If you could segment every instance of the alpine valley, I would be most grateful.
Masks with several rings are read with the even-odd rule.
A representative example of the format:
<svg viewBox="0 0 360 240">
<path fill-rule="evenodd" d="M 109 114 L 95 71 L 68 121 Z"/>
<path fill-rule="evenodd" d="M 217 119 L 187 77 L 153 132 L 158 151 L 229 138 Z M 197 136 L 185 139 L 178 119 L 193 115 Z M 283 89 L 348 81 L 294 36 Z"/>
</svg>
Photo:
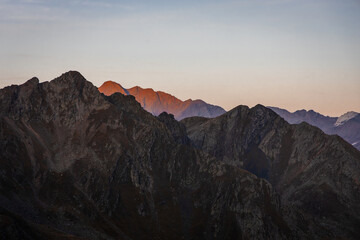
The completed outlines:
<svg viewBox="0 0 360 240">
<path fill-rule="evenodd" d="M 0 239 L 360 239 L 360 151 L 337 135 L 327 135 L 318 128 L 305 123 L 290 124 L 272 110 L 261 105 L 251 108 L 239 106 L 227 112 L 218 107 L 190 100 L 183 102 L 167 94 L 139 88 L 125 89 L 111 82 L 111 91 L 103 86 L 99 89 L 85 79 L 79 72 L 69 71 L 51 81 L 40 83 L 36 77 L 21 85 L 11 85 L 0 90 Z M 170 115 L 154 107 L 168 102 Z M 143 100 L 144 94 L 154 96 L 154 101 Z"/>
</svg>

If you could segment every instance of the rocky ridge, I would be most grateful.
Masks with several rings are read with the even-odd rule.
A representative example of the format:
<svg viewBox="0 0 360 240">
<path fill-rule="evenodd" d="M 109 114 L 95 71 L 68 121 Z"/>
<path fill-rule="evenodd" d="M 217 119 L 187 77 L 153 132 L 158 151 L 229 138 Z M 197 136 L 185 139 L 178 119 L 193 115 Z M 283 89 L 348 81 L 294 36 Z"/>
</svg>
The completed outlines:
<svg viewBox="0 0 360 240">
<path fill-rule="evenodd" d="M 40 83 L 36 77 L 19 86 L 11 86 L 0 90 L 0 235 L 5 239 L 332 239 L 336 238 L 359 239 L 359 170 L 360 152 L 337 136 L 327 136 L 322 131 L 307 124 L 290 125 L 272 111 L 260 105 L 250 109 L 245 106 L 240 106 L 219 117 L 211 119 L 200 117 L 187 118 L 178 123 L 172 114 L 163 113 L 156 117 L 144 110 L 134 97 L 116 93 L 109 96 L 102 94 L 78 72 L 71 71 L 49 82 Z"/>
<path fill-rule="evenodd" d="M 249 171 L 260 177 L 268 180 L 281 197 L 281 201 L 284 206 L 291 206 L 292 210 L 296 209 L 297 220 L 286 219 L 289 224 L 293 223 L 304 231 L 316 232 L 320 238 L 334 238 L 357 239 L 360 235 L 360 219 L 358 213 L 360 209 L 360 152 L 339 137 L 325 135 L 321 130 L 306 123 L 291 125 L 271 110 L 260 105 L 250 109 L 245 106 L 239 106 L 219 117 L 212 119 L 193 117 L 180 121 L 186 126 L 188 135 L 196 147 L 215 157 L 220 161 Z M 308 223 L 314 221 L 313 225 Z M 287 216 L 293 215 L 290 212 Z"/>
<path fill-rule="evenodd" d="M 225 110 L 218 106 L 212 105 L 205 102 L 201 100 L 193 100 L 189 99 L 185 101 L 181 101 L 181 100 L 171 95 L 161 91 L 155 91 L 152 89 L 144 89 L 138 86 L 128 89 L 123 88 L 120 84 L 110 81 L 106 81 L 103 85 L 99 87 L 99 91 L 103 93 L 108 96 L 114 93 L 119 92 L 125 95 L 132 95 L 141 105 L 144 109 L 156 116 L 160 115 L 163 111 L 174 115 L 174 119 L 180 120 L 187 117 L 200 116 L 212 118 L 220 115 L 226 112 Z"/>
<path fill-rule="evenodd" d="M 292 113 L 284 109 L 273 107 L 268 107 L 282 117 L 291 124 L 298 124 L 302 122 L 306 122 L 310 124 L 319 128 L 327 134 L 334 135 L 338 135 L 347 141 L 360 151 L 360 113 L 353 112 L 349 112 L 344 114 L 339 117 L 331 117 L 322 115 L 312 110 L 308 111 L 304 110 L 299 110 Z"/>
<path fill-rule="evenodd" d="M 135 100 L 133 96 L 125 96 L 119 93 L 108 96 L 103 95 L 78 72 L 71 71 L 49 82 L 40 83 L 35 78 L 19 86 L 11 86 L 0 90 L 0 229 L 3 239 L 195 239 L 293 239 L 299 235 L 285 223 L 278 195 L 267 181 L 239 168 L 234 168 L 191 146 L 183 128 L 171 115 L 163 114 L 157 118 L 144 110 Z"/>
</svg>

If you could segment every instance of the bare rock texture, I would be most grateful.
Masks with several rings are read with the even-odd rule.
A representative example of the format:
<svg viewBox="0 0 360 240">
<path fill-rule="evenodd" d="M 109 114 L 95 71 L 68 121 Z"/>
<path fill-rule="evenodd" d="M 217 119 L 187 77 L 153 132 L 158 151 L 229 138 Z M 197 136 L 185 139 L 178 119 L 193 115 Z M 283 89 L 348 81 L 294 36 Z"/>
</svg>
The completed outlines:
<svg viewBox="0 0 360 240">
<path fill-rule="evenodd" d="M 194 146 L 208 153 L 224 163 L 243 168 L 269 181 L 280 196 L 284 211 L 288 211 L 286 222 L 291 226 L 305 232 L 311 232 L 320 239 L 360 239 L 360 233 L 360 163 L 360 152 L 340 137 L 326 135 L 321 130 L 306 123 L 291 125 L 271 110 L 260 105 L 250 109 L 245 106 L 239 106 L 219 117 L 210 119 L 196 117 L 184 119 L 180 122 L 186 126 L 188 135 Z"/>
<path fill-rule="evenodd" d="M 114 93 L 119 92 L 125 95 L 131 95 L 135 97 L 136 101 L 138 101 L 144 109 L 156 116 L 160 115 L 162 112 L 166 112 L 170 114 L 173 114 L 175 119 L 180 120 L 184 118 L 195 116 L 199 116 L 211 118 L 216 117 L 220 115 L 225 113 L 225 110 L 221 107 L 209 104 L 201 100 L 193 100 L 189 99 L 185 101 L 181 101 L 181 100 L 167 93 L 159 91 L 155 91 L 152 89 L 144 89 L 138 86 L 128 89 L 123 88 L 120 84 L 110 81 L 106 81 L 103 85 L 99 87 L 99 91 L 103 93 L 108 96 L 112 95 Z"/>
<path fill-rule="evenodd" d="M 175 121 L 171 115 L 164 114 L 157 118 L 144 110 L 133 96 L 127 96 L 117 93 L 107 96 L 102 94 L 78 72 L 71 71 L 49 82 L 40 83 L 35 77 L 19 87 L 14 85 L 0 90 L 0 239 L 295 239 L 312 235 L 287 224 L 286 218 L 293 217 L 283 210 L 280 197 L 268 181 L 257 177 L 245 170 L 227 164 L 192 146 L 183 125 Z M 346 163 L 353 160 L 349 152 L 342 166 L 347 172 L 348 185 L 354 188 L 349 194 L 355 194 L 355 188 L 352 184 L 353 172 Z"/>
</svg>

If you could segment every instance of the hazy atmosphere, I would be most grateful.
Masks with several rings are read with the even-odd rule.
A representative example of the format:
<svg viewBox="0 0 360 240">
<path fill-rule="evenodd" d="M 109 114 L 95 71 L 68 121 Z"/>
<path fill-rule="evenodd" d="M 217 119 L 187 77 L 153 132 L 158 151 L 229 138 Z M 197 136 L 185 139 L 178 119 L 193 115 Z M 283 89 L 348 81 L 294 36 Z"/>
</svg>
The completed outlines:
<svg viewBox="0 0 360 240">
<path fill-rule="evenodd" d="M 338 116 L 348 111 L 360 111 L 360 0 L 328 1 L 257 0 L 253 1 L 176 1 L 110 1 L 10 0 L 0 0 L 0 88 L 13 84 L 20 84 L 34 76 L 39 77 L 40 81 L 48 81 L 69 70 L 77 70 L 97 87 L 107 80 L 113 80 L 127 88 L 137 85 L 167 92 L 183 100 L 200 98 L 210 103 L 219 105 L 228 110 L 240 104 L 252 106 L 258 103 L 285 108 L 291 111 L 299 109 L 312 109 L 326 115 Z"/>
</svg>

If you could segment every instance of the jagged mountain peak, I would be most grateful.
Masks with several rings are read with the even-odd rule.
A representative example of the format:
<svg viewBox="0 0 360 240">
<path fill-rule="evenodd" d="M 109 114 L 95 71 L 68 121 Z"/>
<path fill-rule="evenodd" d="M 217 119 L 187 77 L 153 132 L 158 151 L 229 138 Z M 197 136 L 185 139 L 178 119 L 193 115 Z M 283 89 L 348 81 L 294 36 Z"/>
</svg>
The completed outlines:
<svg viewBox="0 0 360 240">
<path fill-rule="evenodd" d="M 74 83 L 81 82 L 88 82 L 85 78 L 80 72 L 71 70 L 71 71 L 66 72 L 62 74 L 58 77 L 51 81 L 52 82 L 60 82 L 67 83 L 76 82 Z"/>
<path fill-rule="evenodd" d="M 57 87 L 61 87 L 63 84 L 62 88 L 69 88 L 76 87 L 74 88 L 81 91 L 85 88 L 90 88 L 94 89 L 95 87 L 91 82 L 87 81 L 83 75 L 80 72 L 76 71 L 69 71 L 65 73 L 64 73 L 50 82 L 50 86 L 55 87 L 57 84 Z"/>
<path fill-rule="evenodd" d="M 272 208 L 272 216 L 282 219 L 280 204 L 270 184 L 245 171 L 225 165 L 214 158 L 191 146 L 184 126 L 168 114 L 162 113 L 158 119 L 142 109 L 132 96 L 127 96 L 117 93 L 107 96 L 97 91 L 92 93 L 93 86 L 75 74 L 65 74 L 52 81 L 39 84 L 28 94 L 18 97 L 18 91 L 23 85 L 0 91 L 0 162 L 1 166 L 0 183 L 0 231 L 4 239 L 144 239 L 187 239 L 198 237 L 202 239 L 236 239 L 246 235 L 250 238 L 277 236 L 293 236 L 286 225 L 265 217 L 264 208 Z M 248 214 L 249 210 L 258 213 L 260 217 Z"/>
<path fill-rule="evenodd" d="M 239 105 L 235 107 L 227 112 L 227 113 L 236 112 L 247 110 L 251 109 L 247 106 L 245 105 Z"/>
<path fill-rule="evenodd" d="M 5 92 L 10 89 L 17 88 L 21 87 L 23 89 L 27 89 L 31 88 L 30 89 L 37 85 L 39 83 L 39 79 L 36 77 L 32 77 L 32 78 L 28 80 L 23 84 L 18 85 L 14 84 L 9 86 L 5 86 L 3 89 Z M 1 88 L 0 90 L 2 90 Z"/>
<path fill-rule="evenodd" d="M 123 88 L 122 85 L 111 80 L 107 80 L 109 81 L 105 81 L 100 87 L 116 87 L 114 88 L 118 87 Z"/>
<path fill-rule="evenodd" d="M 358 238 L 360 233 L 357 226 L 360 222 L 359 216 L 352 209 L 360 210 L 360 206 L 354 199 L 360 199 L 360 189 L 358 177 L 360 173 L 360 152 L 338 136 L 329 136 L 319 129 L 305 122 L 298 124 L 291 125 L 273 111 L 259 105 L 252 108 L 244 106 L 239 106 L 223 115 L 213 119 L 195 118 L 188 118 L 181 121 L 186 127 L 187 133 L 193 144 L 198 148 L 214 156 L 220 161 L 248 170 L 257 176 L 268 180 L 280 194 L 282 203 L 291 202 L 293 209 L 302 209 L 303 213 L 301 221 L 313 219 L 318 223 L 311 227 L 319 234 L 331 238 L 347 235 L 348 238 Z M 348 182 L 352 187 L 343 189 L 342 181 Z"/>
<path fill-rule="evenodd" d="M 129 92 L 118 83 L 109 80 L 109 81 L 104 82 L 98 89 L 100 92 L 108 96 L 109 96 L 116 92 L 119 92 L 125 95 L 129 95 Z"/>
<path fill-rule="evenodd" d="M 255 106 L 251 107 L 250 107 L 246 105 L 239 105 L 228 111 L 229 112 L 233 111 L 234 110 L 242 109 L 246 109 L 254 111 L 259 110 L 266 111 L 270 111 L 270 109 L 266 107 L 261 104 L 256 104 Z"/>
<path fill-rule="evenodd" d="M 39 83 L 38 79 L 33 79 L 19 86 L 15 85 L 5 89 L 0 97 L 0 114 L 11 116 L 16 119 L 21 119 L 25 121 L 29 121 L 41 118 L 49 122 L 54 121 L 58 121 L 66 125 L 78 121 L 79 118 L 86 117 L 92 110 L 106 106 L 107 104 L 95 86 L 84 78 L 78 71 L 69 71 L 56 78 L 49 82 L 45 82 Z M 71 111 L 67 111 L 70 107 Z"/>
<path fill-rule="evenodd" d="M 239 117 L 244 116 L 253 116 L 258 119 L 266 120 L 278 118 L 279 117 L 275 112 L 268 108 L 260 104 L 258 104 L 251 108 L 245 105 L 240 105 L 227 112 L 225 115 L 232 116 L 234 117 L 235 116 Z"/>
<path fill-rule="evenodd" d="M 312 116 L 313 115 L 319 115 L 321 114 L 311 109 L 310 110 L 302 109 L 303 110 L 298 110 L 292 113 L 304 116 L 308 115 Z"/>
<path fill-rule="evenodd" d="M 174 115 L 175 119 L 180 120 L 184 118 L 192 116 L 215 117 L 225 113 L 225 110 L 218 106 L 212 105 L 205 102 L 201 100 L 190 100 L 182 101 L 174 96 L 165 92 L 161 91 L 156 91 L 151 88 L 141 88 L 140 86 L 136 86 L 128 89 L 122 88 L 120 84 L 114 84 L 112 83 L 107 85 L 103 84 L 98 90 L 106 95 L 110 95 L 116 92 L 119 92 L 126 95 L 133 95 L 135 98 L 141 105 L 144 109 L 156 116 L 160 114 L 165 111 Z"/>
<path fill-rule="evenodd" d="M 191 117 L 178 123 L 171 114 L 161 113 L 158 118 L 145 111 L 133 97 L 117 93 L 106 96 L 76 73 L 68 73 L 50 82 L 25 84 L 0 90 L 0 162 L 1 166 L 0 183 L 0 231 L 5 239 L 144 239 L 219 239 L 332 239 L 336 238 L 359 239 L 359 185 L 360 153 L 338 137 L 325 135 L 322 131 L 307 124 L 291 125 L 260 104 L 252 108 L 239 106 L 217 118 Z"/>
<path fill-rule="evenodd" d="M 266 107 L 261 104 L 258 104 L 256 105 L 249 110 L 254 111 L 260 112 L 272 114 L 273 112 L 273 111 Z"/>
<path fill-rule="evenodd" d="M 284 118 L 288 122 L 292 124 L 297 124 L 302 122 L 306 122 L 310 124 L 319 128 L 326 133 L 331 135 L 336 134 L 343 138 L 359 150 L 360 150 L 360 114 L 356 112 L 352 111 L 346 113 L 339 117 L 333 117 L 325 116 L 320 113 L 302 110 L 296 111 L 292 113 L 284 109 L 279 108 L 275 107 L 268 107 Z"/>
<path fill-rule="evenodd" d="M 66 98 L 71 98 L 73 94 L 82 96 L 82 100 L 88 101 L 90 99 L 98 98 L 100 95 L 97 90 L 97 87 L 95 86 L 83 76 L 80 72 L 76 71 L 69 71 L 65 73 L 49 82 L 40 83 L 40 87 L 44 90 L 59 92 Z"/>
<path fill-rule="evenodd" d="M 36 77 L 34 77 L 30 79 L 24 83 L 24 86 L 31 85 L 35 85 L 39 83 L 39 79 Z"/>
<path fill-rule="evenodd" d="M 49 90 L 54 91 L 61 92 L 65 95 L 71 96 L 71 94 L 79 94 L 83 96 L 83 97 L 87 97 L 91 98 L 98 95 L 93 91 L 97 89 L 91 82 L 90 82 L 85 79 L 85 78 L 80 72 L 76 71 L 69 71 L 65 73 L 64 73 L 60 76 L 54 79 L 49 82 L 40 83 L 39 87 L 40 86 L 45 89 L 49 88 Z"/>
<path fill-rule="evenodd" d="M 291 114 L 306 117 L 307 115 L 311 116 L 315 116 L 315 115 L 319 116 L 323 116 L 318 112 L 314 111 L 313 109 L 307 110 L 305 109 L 297 110 L 293 112 L 288 111 L 288 110 L 277 107 L 267 106 L 267 108 L 269 108 L 276 112 L 280 112 L 284 114 Z"/>
</svg>

